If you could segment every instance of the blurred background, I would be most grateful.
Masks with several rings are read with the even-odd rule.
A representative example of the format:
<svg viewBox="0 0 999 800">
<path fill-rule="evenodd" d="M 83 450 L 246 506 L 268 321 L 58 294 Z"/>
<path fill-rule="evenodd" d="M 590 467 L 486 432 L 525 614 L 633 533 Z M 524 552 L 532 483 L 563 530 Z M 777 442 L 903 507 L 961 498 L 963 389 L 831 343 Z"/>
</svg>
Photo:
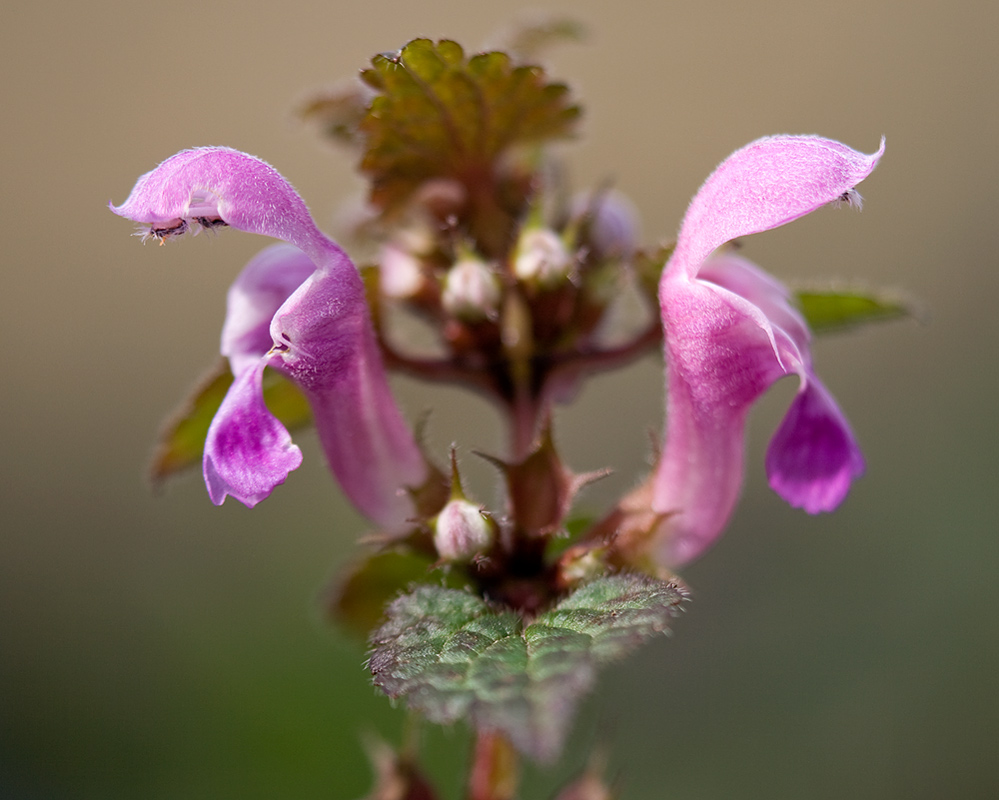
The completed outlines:
<svg viewBox="0 0 999 800">
<path fill-rule="evenodd" d="M 301 435 L 305 465 L 257 509 L 211 506 L 199 477 L 179 480 L 155 497 L 143 480 L 158 424 L 215 358 L 227 285 L 264 240 L 231 232 L 145 248 L 105 204 L 124 200 L 137 176 L 183 147 L 223 143 L 268 159 L 298 187 L 323 227 L 335 234 L 337 210 L 361 189 L 349 155 L 329 147 L 293 116 L 307 92 L 356 73 L 376 52 L 394 50 L 415 36 L 453 37 L 473 51 L 527 9 L 573 15 L 590 29 L 586 43 L 555 49 L 549 67 L 573 86 L 587 109 L 580 139 L 562 152 L 575 187 L 611 179 L 638 204 L 647 243 L 673 236 L 689 199 L 713 167 L 737 146 L 770 133 L 820 133 L 870 153 L 885 133 L 888 153 L 862 188 L 864 213 L 828 209 L 745 242 L 744 253 L 780 277 L 902 288 L 922 303 L 929 323 L 902 322 L 822 339 L 815 359 L 863 442 L 869 470 L 837 514 L 816 518 L 789 509 L 766 487 L 762 452 L 795 387 L 781 384 L 754 413 L 745 497 L 725 539 L 684 573 L 695 598 L 674 634 L 604 674 L 598 695 L 584 706 L 570 751 L 556 768 L 528 770 L 524 798 L 545 798 L 601 744 L 627 798 L 985 798 L 999 795 L 999 594 L 997 364 L 999 332 L 996 230 L 999 7 L 983 2 L 680 2 L 553 0 L 542 9 L 516 1 L 485 4 L 285 0 L 139 6 L 119 0 L 95 0 L 76 9 L 44 1 L 9 5 L 0 31 L 4 257 L 1 326 L 9 351 L 0 405 L 0 798 L 358 798 L 371 780 L 361 738 L 372 733 L 398 742 L 403 716 L 370 688 L 361 647 L 323 624 L 317 599 L 366 526 L 327 476 L 313 437 Z M 653 358 L 593 383 L 558 419 L 556 433 L 571 465 L 581 470 L 612 466 L 616 473 L 583 497 L 597 511 L 640 475 L 662 415 L 661 364 Z M 430 442 L 440 458 L 454 439 L 463 451 L 499 449 L 494 413 L 476 399 L 399 380 L 396 385 L 410 419 L 431 407 Z M 455 797 L 468 739 L 461 727 L 427 737 L 434 776 Z M 468 456 L 481 499 L 491 499 L 495 478 Z"/>
</svg>

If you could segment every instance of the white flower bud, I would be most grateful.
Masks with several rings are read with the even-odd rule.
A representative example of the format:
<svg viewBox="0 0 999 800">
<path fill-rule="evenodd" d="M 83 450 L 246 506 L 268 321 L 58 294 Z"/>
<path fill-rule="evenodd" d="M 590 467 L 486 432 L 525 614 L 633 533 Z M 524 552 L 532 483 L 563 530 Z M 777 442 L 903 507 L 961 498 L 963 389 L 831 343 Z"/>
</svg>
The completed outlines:
<svg viewBox="0 0 999 800">
<path fill-rule="evenodd" d="M 395 299 L 407 299 L 417 294 L 423 286 L 424 278 L 420 259 L 399 242 L 393 241 L 382 246 L 380 257 L 380 287 L 383 294 L 387 297 Z"/>
<path fill-rule="evenodd" d="M 475 556 L 483 554 L 492 545 L 494 538 L 494 523 L 483 513 L 481 508 L 464 499 L 456 498 L 447 503 L 438 516 L 435 524 L 434 541 L 438 554 L 444 562 L 471 561 Z"/>
<path fill-rule="evenodd" d="M 477 257 L 465 257 L 456 262 L 447 273 L 441 299 L 444 309 L 454 316 L 469 321 L 478 321 L 495 316 L 500 302 L 501 287 L 497 276 L 487 263 Z"/>
<path fill-rule="evenodd" d="M 555 232 L 546 228 L 533 228 L 522 232 L 515 254 L 512 271 L 519 280 L 529 283 L 533 283 L 547 288 L 555 286 L 567 278 L 572 263 L 572 259 L 565 245 Z"/>
</svg>

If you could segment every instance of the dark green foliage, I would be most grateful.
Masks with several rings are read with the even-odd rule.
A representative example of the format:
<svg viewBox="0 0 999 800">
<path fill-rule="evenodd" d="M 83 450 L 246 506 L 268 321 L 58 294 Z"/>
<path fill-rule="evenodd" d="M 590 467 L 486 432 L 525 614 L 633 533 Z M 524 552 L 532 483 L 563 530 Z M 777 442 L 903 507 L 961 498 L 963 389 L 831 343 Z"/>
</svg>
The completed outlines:
<svg viewBox="0 0 999 800">
<path fill-rule="evenodd" d="M 599 666 L 622 657 L 655 635 L 666 631 L 687 597 L 683 586 L 645 576 L 620 574 L 601 578 L 576 591 L 526 624 L 514 611 L 493 608 L 484 600 L 466 592 L 424 585 L 397 599 L 388 609 L 388 621 L 373 635 L 370 665 L 375 684 L 392 698 L 405 698 L 410 708 L 441 724 L 464 719 L 480 730 L 496 730 L 506 734 L 520 751 L 543 762 L 553 760 L 560 752 L 577 700 L 593 685 Z"/>
</svg>

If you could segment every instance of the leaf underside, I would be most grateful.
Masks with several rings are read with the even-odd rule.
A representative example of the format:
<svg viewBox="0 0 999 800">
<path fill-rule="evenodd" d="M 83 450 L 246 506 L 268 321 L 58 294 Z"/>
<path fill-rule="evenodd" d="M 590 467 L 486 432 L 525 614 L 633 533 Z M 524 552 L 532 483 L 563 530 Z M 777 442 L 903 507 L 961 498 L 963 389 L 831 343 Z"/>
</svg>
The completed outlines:
<svg viewBox="0 0 999 800">
<path fill-rule="evenodd" d="M 678 614 L 687 596 L 683 586 L 642 575 L 621 574 L 603 577 L 581 588 L 526 625 L 514 611 L 493 609 L 482 599 L 466 592 L 424 585 L 395 600 L 388 609 L 388 620 L 373 636 L 369 665 L 376 685 L 392 698 L 404 698 L 410 708 L 419 711 L 438 724 L 465 719 L 478 729 L 504 732 L 520 751 L 540 761 L 552 761 L 560 751 L 577 702 L 594 683 L 599 666 L 619 659 L 653 636 L 667 631 L 670 621 Z"/>
</svg>

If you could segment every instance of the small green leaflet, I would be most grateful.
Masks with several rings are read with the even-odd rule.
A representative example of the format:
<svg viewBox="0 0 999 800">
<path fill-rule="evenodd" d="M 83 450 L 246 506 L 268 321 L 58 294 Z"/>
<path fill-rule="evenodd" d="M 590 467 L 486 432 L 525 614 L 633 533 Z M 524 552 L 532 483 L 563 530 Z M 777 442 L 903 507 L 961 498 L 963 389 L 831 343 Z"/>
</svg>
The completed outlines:
<svg viewBox="0 0 999 800">
<path fill-rule="evenodd" d="M 795 293 L 798 304 L 811 329 L 817 334 L 844 329 L 867 323 L 891 320 L 915 315 L 912 304 L 886 294 L 868 290 L 830 290 L 798 289 Z"/>
<path fill-rule="evenodd" d="M 656 635 L 666 631 L 688 597 L 682 585 L 641 575 L 620 574 L 600 578 L 582 587 L 526 625 L 514 611 L 493 609 L 482 599 L 467 592 L 423 585 L 394 601 L 388 608 L 388 621 L 373 634 L 369 665 L 376 685 L 392 698 L 405 698 L 410 708 L 424 713 L 431 721 L 447 724 L 464 718 L 479 729 L 502 731 L 521 752 L 541 761 L 552 761 L 560 752 L 577 702 L 594 684 L 598 667 L 622 657 Z"/>
</svg>

